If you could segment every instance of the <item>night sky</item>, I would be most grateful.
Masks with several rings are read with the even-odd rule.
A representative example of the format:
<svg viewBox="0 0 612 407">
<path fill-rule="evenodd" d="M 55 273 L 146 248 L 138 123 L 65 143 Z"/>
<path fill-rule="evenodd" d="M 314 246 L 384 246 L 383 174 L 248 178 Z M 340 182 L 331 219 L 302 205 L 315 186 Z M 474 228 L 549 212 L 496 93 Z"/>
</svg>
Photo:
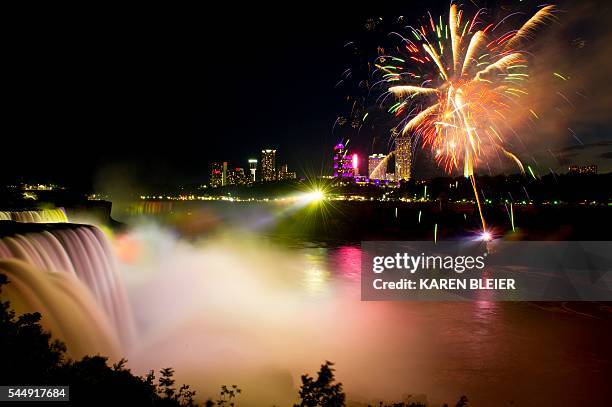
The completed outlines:
<svg viewBox="0 0 612 407">
<path fill-rule="evenodd" d="M 317 174 L 330 165 L 329 151 L 342 135 L 331 132 L 337 116 L 351 111 L 346 96 L 352 92 L 346 85 L 336 86 L 352 57 L 346 42 L 360 40 L 358 47 L 373 41 L 363 29 L 368 17 L 404 15 L 407 20 L 417 20 L 428 10 L 444 14 L 449 2 L 405 2 L 384 10 L 347 4 L 332 7 L 305 3 L 286 4 L 281 10 L 275 6 L 229 4 L 219 10 L 129 8 L 113 9 L 80 8 L 19 10 L 7 16 L 4 56 L 4 127 L 0 168 L 4 182 L 17 179 L 51 181 L 72 185 L 94 186 L 106 178 L 120 175 L 144 183 L 177 183 L 208 182 L 209 162 L 220 159 L 245 168 L 247 158 L 258 157 L 261 148 L 277 148 L 277 163 L 286 163 L 300 174 Z M 367 154 L 372 150 L 372 137 L 383 139 L 393 120 L 379 117 L 374 128 L 366 126 L 359 134 L 352 135 L 354 146 Z M 610 149 L 610 119 L 599 120 L 581 127 L 589 142 L 604 142 L 603 150 Z"/>
</svg>

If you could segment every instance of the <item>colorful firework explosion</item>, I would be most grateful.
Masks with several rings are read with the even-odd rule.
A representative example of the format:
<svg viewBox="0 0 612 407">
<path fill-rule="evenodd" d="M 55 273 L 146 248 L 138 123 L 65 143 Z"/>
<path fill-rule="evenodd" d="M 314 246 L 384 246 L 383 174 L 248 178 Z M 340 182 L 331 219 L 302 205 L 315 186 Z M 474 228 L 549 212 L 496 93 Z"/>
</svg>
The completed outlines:
<svg viewBox="0 0 612 407">
<path fill-rule="evenodd" d="M 403 135 L 409 134 L 425 148 L 431 148 L 437 163 L 449 172 L 461 168 L 464 175 L 471 178 L 483 228 L 486 228 L 474 177 L 474 169 L 480 162 L 502 153 L 517 164 L 523 173 L 523 165 L 516 155 L 510 151 L 511 144 L 505 136 L 510 114 L 529 109 L 521 104 L 520 97 L 529 94 L 528 53 L 520 49 L 527 41 L 532 40 L 539 27 L 554 18 L 554 5 L 544 6 L 519 28 L 496 37 L 494 33 L 506 19 L 501 20 L 498 24 L 485 24 L 481 18 L 484 10 L 479 10 L 472 19 L 464 20 L 463 12 L 454 3 L 450 8 L 447 26 L 440 17 L 436 22 L 430 13 L 428 20 L 418 28 L 410 27 L 413 38 L 402 38 L 401 56 L 380 56 L 377 60 L 377 67 L 383 74 L 383 78 L 389 85 L 388 91 L 397 97 L 396 103 L 388 110 L 402 120 L 397 127 Z"/>
</svg>

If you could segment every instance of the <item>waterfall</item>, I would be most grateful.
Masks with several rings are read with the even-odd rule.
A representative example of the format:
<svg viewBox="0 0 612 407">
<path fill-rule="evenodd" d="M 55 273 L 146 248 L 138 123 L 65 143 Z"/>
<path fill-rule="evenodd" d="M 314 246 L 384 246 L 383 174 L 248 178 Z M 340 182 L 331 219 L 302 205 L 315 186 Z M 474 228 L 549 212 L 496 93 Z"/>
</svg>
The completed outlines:
<svg viewBox="0 0 612 407">
<path fill-rule="evenodd" d="M 67 344 L 67 353 L 69 357 L 77 359 L 86 355 L 101 354 L 114 359 L 121 357 L 121 348 L 110 322 L 86 287 L 77 279 L 65 273 L 52 273 L 44 272 L 32 265 L 17 259 L 0 260 L 0 273 L 6 274 L 10 283 L 2 288 L 2 299 L 10 301 L 12 307 L 18 315 L 29 312 L 40 312 L 42 316 L 41 323 L 45 329 L 52 334 L 53 339 L 58 339 Z"/>
<path fill-rule="evenodd" d="M 24 211 L 0 211 L 0 220 L 11 220 L 23 223 L 66 223 L 68 220 L 66 213 L 63 208 L 55 208 L 53 209 L 32 210 Z"/>
<path fill-rule="evenodd" d="M 58 334 L 58 338 L 66 341 L 69 349 L 74 346 L 79 350 L 85 346 L 82 341 L 87 342 L 90 332 L 95 340 L 91 344 L 94 349 L 111 349 L 118 343 L 125 349 L 132 344 L 135 336 L 132 316 L 123 284 L 117 273 L 113 252 L 104 233 L 95 226 L 67 224 L 47 225 L 36 225 L 37 231 L 31 230 L 34 225 L 29 226 L 8 222 L 12 228 L 0 238 L 0 272 L 7 274 L 11 283 L 2 290 L 15 304 L 15 309 L 20 312 L 40 311 L 47 328 Z"/>
</svg>

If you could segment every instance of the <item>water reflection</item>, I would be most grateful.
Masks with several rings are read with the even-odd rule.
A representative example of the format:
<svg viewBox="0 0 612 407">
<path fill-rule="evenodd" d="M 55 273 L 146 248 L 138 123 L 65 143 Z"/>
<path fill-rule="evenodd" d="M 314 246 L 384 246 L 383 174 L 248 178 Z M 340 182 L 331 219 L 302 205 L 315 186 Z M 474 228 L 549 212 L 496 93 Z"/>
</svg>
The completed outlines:
<svg viewBox="0 0 612 407">
<path fill-rule="evenodd" d="M 327 253 L 328 249 L 324 248 L 316 248 L 314 249 L 305 249 L 304 258 L 306 261 L 306 266 L 303 270 L 302 283 L 308 293 L 313 294 L 320 295 L 328 293 L 331 287 L 330 282 L 330 278 L 331 274 L 327 262 Z"/>
<path fill-rule="evenodd" d="M 335 270 L 343 277 L 351 281 L 359 281 L 360 277 L 361 257 L 362 252 L 360 248 L 356 246 L 344 245 L 333 251 L 330 257 L 330 266 Z"/>
</svg>

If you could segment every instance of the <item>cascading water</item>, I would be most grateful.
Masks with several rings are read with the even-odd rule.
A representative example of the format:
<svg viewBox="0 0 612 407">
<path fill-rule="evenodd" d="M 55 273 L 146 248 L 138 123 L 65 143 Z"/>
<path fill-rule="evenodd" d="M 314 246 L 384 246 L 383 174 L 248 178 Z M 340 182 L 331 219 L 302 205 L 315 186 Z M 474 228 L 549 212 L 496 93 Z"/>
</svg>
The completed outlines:
<svg viewBox="0 0 612 407">
<path fill-rule="evenodd" d="M 2 222 L 0 244 L 0 272 L 7 274 L 11 283 L 3 289 L 3 295 L 7 296 L 18 313 L 40 311 L 43 315 L 43 323 L 57 338 L 66 341 L 70 354 L 100 353 L 110 355 L 117 355 L 119 350 L 124 350 L 132 344 L 135 335 L 132 316 L 123 285 L 117 273 L 113 254 L 106 237 L 101 230 L 94 226 L 65 224 L 59 225 L 22 225 L 11 222 Z"/>
<path fill-rule="evenodd" d="M 11 220 L 23 223 L 64 223 L 68 222 L 68 218 L 63 208 L 55 208 L 53 209 L 34 210 L 22 211 L 0 211 L 0 220 Z"/>
<path fill-rule="evenodd" d="M 79 280 L 68 274 L 59 272 L 45 272 L 21 260 L 14 259 L 0 260 L 0 273 L 5 274 L 10 283 L 2 289 L 2 299 L 10 301 L 12 308 L 19 314 L 30 312 L 40 312 L 42 316 L 41 322 L 44 328 L 52 333 L 53 339 L 58 339 L 67 344 L 67 353 L 69 357 L 78 359 L 86 355 L 98 353 L 115 359 L 121 356 L 120 352 L 121 346 L 117 340 L 111 324 L 99 305 L 88 290 Z"/>
</svg>

